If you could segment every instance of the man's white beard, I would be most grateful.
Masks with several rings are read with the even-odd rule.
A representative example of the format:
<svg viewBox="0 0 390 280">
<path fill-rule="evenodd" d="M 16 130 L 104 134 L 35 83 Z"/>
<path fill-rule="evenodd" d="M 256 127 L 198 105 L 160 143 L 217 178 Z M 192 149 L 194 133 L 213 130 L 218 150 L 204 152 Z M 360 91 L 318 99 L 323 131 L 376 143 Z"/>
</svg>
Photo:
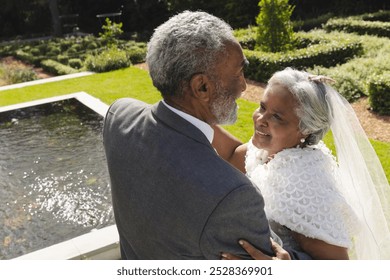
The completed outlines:
<svg viewBox="0 0 390 280">
<path fill-rule="evenodd" d="M 236 102 L 234 97 L 228 93 L 228 91 L 224 89 L 217 84 L 217 92 L 218 96 L 211 105 L 211 111 L 216 118 L 217 124 L 224 125 L 228 125 L 236 123 L 238 112 L 238 106 Z"/>
</svg>

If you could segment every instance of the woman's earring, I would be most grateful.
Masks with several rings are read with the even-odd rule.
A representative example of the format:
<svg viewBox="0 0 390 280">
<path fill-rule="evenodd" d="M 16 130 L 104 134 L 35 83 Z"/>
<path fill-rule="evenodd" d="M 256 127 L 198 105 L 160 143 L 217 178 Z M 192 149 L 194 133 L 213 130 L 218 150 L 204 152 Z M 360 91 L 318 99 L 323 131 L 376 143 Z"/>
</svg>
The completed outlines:
<svg viewBox="0 0 390 280">
<path fill-rule="evenodd" d="M 300 141 L 302 144 L 305 142 L 305 138 L 301 138 Z"/>
</svg>

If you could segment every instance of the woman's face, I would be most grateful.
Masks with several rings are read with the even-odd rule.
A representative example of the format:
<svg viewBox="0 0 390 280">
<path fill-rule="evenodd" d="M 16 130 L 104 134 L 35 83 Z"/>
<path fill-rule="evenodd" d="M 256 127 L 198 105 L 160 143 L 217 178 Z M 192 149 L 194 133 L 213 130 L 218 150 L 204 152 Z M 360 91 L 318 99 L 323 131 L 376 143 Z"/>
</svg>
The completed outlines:
<svg viewBox="0 0 390 280">
<path fill-rule="evenodd" d="M 294 147 L 300 144 L 300 139 L 304 137 L 302 133 L 299 130 L 299 119 L 296 114 L 297 103 L 293 96 L 286 88 L 279 85 L 274 85 L 273 87 L 267 88 L 260 103 L 260 107 L 254 112 L 253 117 L 255 132 L 253 138 L 253 144 L 257 147 L 268 151 L 270 156 L 275 154 L 284 149 Z"/>
</svg>

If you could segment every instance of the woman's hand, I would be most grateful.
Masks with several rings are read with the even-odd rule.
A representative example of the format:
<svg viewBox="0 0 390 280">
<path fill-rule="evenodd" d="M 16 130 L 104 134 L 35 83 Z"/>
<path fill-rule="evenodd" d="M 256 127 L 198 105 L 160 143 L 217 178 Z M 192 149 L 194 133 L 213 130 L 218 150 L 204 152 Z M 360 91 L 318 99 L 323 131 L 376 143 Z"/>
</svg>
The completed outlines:
<svg viewBox="0 0 390 280">
<path fill-rule="evenodd" d="M 273 240 L 271 238 L 271 243 L 273 251 L 274 251 L 276 256 L 274 257 L 269 256 L 263 253 L 248 242 L 244 240 L 240 240 L 239 243 L 243 248 L 253 259 L 258 260 L 291 260 L 291 258 L 288 252 L 283 249 L 280 245 Z M 223 252 L 221 256 L 222 261 L 223 260 L 241 260 L 241 258 L 235 255 L 228 253 Z"/>
</svg>

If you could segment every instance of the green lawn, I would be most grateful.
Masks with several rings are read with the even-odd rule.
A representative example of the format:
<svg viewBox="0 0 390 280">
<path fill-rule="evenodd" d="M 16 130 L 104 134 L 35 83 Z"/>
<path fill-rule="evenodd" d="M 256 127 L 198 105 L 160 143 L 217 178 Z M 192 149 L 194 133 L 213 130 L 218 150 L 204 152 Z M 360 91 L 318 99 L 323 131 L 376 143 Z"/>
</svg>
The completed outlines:
<svg viewBox="0 0 390 280">
<path fill-rule="evenodd" d="M 142 100 L 148 103 L 153 103 L 161 99 L 160 93 L 153 87 L 151 80 L 147 72 L 135 67 L 130 67 L 125 69 L 66 80 L 25 87 L 23 88 L 0 91 L 0 106 L 9 105 L 38 99 L 84 91 L 98 98 L 109 105 L 115 100 L 122 97 L 130 97 Z M 257 108 L 258 104 L 241 99 L 239 101 L 239 119 L 235 125 L 224 127 L 230 132 L 243 141 L 248 141 L 253 132 L 252 117 L 253 111 Z M 386 143 L 372 140 L 371 142 L 379 157 L 385 171 L 388 180 L 390 181 L 390 143 Z M 332 137 L 329 133 L 323 141 L 334 151 Z"/>
</svg>

